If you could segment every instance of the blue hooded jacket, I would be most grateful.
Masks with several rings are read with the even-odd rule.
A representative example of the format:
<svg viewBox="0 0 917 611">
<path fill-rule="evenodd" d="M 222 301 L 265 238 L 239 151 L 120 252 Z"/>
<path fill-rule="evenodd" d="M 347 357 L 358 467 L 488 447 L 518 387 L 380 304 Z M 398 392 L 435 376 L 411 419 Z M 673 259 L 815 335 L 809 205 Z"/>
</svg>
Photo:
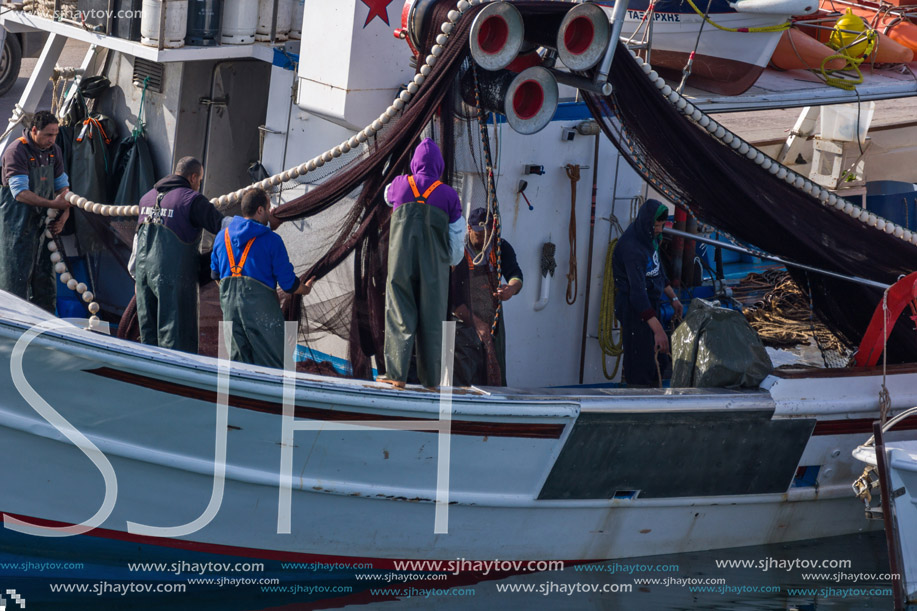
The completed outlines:
<svg viewBox="0 0 917 611">
<path fill-rule="evenodd" d="M 215 279 L 223 279 L 231 276 L 230 264 L 226 249 L 224 233 L 228 231 L 235 261 L 238 266 L 246 244 L 251 238 L 255 238 L 241 272 L 242 275 L 255 279 L 275 291 L 277 285 L 287 293 L 293 293 L 299 286 L 299 280 L 289 259 L 283 240 L 267 226 L 256 221 L 235 215 L 227 228 L 219 232 L 215 239 L 211 257 L 211 276 Z"/>
<path fill-rule="evenodd" d="M 623 308 L 628 307 L 646 321 L 657 315 L 657 311 L 662 293 L 669 283 L 659 257 L 658 242 L 654 236 L 654 224 L 658 215 L 662 213 L 669 214 L 667 209 L 659 200 L 649 199 L 640 208 L 636 218 L 625 230 L 613 253 L 613 269 L 616 294 L 616 315 L 620 321 L 623 315 Z"/>
</svg>

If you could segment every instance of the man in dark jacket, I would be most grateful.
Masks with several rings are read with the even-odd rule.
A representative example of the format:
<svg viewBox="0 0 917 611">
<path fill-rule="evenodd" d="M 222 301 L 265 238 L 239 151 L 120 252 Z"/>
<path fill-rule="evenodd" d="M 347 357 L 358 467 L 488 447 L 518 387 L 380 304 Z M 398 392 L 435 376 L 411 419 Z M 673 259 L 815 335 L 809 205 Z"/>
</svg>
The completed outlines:
<svg viewBox="0 0 917 611">
<path fill-rule="evenodd" d="M 7 291 L 29 301 L 50 312 L 55 313 L 56 285 L 50 252 L 46 249 L 45 221 L 49 209 L 61 210 L 61 214 L 55 222 L 58 226 L 66 220 L 70 205 L 64 198 L 69 182 L 65 172 L 60 149 L 55 142 L 59 131 L 58 119 L 49 111 L 39 111 L 34 116 L 28 130 L 23 131 L 23 136 L 10 143 L 2 156 L 2 187 L 0 191 L 0 290 Z"/>
<path fill-rule="evenodd" d="M 388 274 L 386 286 L 385 333 L 384 347 L 386 375 L 378 379 L 397 388 L 404 388 L 416 339 L 418 378 L 423 386 L 434 387 L 440 384 L 442 322 L 446 320 L 448 306 L 449 266 L 459 261 L 466 228 L 461 212 L 461 203 L 453 188 L 439 181 L 446 164 L 436 143 L 427 137 L 418 145 L 410 165 L 412 175 L 396 177 L 385 190 L 385 199 L 394 209 L 390 220 Z"/>
<path fill-rule="evenodd" d="M 233 217 L 229 225 L 217 235 L 211 256 L 211 276 L 220 283 L 220 298 L 224 321 L 232 322 L 232 342 L 230 358 L 235 361 L 278 368 L 284 367 L 284 320 L 277 297 L 276 288 L 278 284 L 288 294 L 308 294 L 311 290 L 313 278 L 302 284 L 295 274 L 282 239 L 268 227 L 270 204 L 269 197 L 263 189 L 255 188 L 244 193 L 241 204 L 242 216 Z"/>
<path fill-rule="evenodd" d="M 467 238 L 463 260 L 452 270 L 452 313 L 462 326 L 457 330 L 455 379 L 457 385 L 487 384 L 506 386 L 505 309 L 495 316 L 500 301 L 507 301 L 522 290 L 523 275 L 514 250 L 508 241 L 501 239 L 500 258 L 500 274 L 497 273 L 496 249 L 492 239 L 494 218 L 488 218 L 485 208 L 476 208 L 469 214 Z M 507 281 L 502 284 L 500 276 Z M 496 326 L 492 327 L 496 316 Z"/>
<path fill-rule="evenodd" d="M 219 232 L 223 217 L 209 201 L 199 192 L 203 175 L 203 167 L 200 161 L 192 157 L 184 157 L 176 164 L 175 173 L 157 182 L 153 189 L 141 198 L 137 235 L 136 266 L 136 289 L 137 311 L 142 343 L 194 353 L 198 352 L 198 279 L 200 267 L 199 245 L 203 229 L 215 234 Z"/>
<path fill-rule="evenodd" d="M 641 206 L 635 219 L 624 232 L 613 253 L 613 268 L 615 288 L 615 314 L 621 325 L 623 340 L 623 379 L 628 385 L 641 386 L 659 386 L 659 376 L 656 363 L 656 353 L 669 354 L 668 338 L 657 315 L 661 296 L 664 292 L 672 301 L 676 317 L 681 318 L 683 308 L 669 283 L 661 263 L 658 249 L 665 220 L 668 216 L 668 208 L 657 200 L 649 199 Z"/>
</svg>

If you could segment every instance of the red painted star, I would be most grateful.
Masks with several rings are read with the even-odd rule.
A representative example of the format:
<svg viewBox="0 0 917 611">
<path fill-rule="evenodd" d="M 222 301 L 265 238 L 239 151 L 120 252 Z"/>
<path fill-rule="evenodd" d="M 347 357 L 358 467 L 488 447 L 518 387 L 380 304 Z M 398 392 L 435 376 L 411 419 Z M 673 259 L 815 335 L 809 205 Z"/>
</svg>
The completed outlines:
<svg viewBox="0 0 917 611">
<path fill-rule="evenodd" d="M 369 7 L 369 12 L 363 27 L 365 28 L 375 17 L 379 17 L 387 26 L 390 25 L 387 10 L 388 6 L 395 0 L 361 0 L 365 5 Z"/>
</svg>

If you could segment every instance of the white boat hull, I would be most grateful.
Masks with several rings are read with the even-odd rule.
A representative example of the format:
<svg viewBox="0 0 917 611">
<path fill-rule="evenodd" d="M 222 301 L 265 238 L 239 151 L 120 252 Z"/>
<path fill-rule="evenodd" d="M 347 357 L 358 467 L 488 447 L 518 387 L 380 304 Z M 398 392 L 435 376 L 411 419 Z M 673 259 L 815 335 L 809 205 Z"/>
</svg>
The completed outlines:
<svg viewBox="0 0 917 611">
<path fill-rule="evenodd" d="M 695 53 L 688 81 L 689 85 L 723 95 L 739 95 L 748 89 L 758 78 L 768 64 L 783 31 L 753 32 L 723 31 L 703 21 L 703 17 L 692 12 L 654 12 L 651 35 L 647 35 L 647 19 L 645 10 L 628 10 L 620 38 L 631 44 L 650 42 L 649 63 L 664 76 L 679 80 L 691 54 Z M 716 13 L 709 17 L 723 27 L 734 29 L 774 26 L 787 21 L 787 15 L 736 13 Z M 640 56 L 646 59 L 646 51 L 639 51 Z M 610 16 L 612 3 L 606 9 Z"/>
<path fill-rule="evenodd" d="M 290 558 L 343 557 L 369 559 L 381 568 L 396 559 L 598 560 L 765 544 L 832 536 L 865 530 L 860 506 L 848 487 L 856 468 L 850 452 L 863 435 L 847 430 L 849 423 L 872 418 L 871 377 L 861 397 L 853 397 L 836 378 L 825 385 L 847 398 L 832 399 L 828 390 L 807 414 L 805 399 L 789 400 L 796 390 L 816 388 L 810 380 L 770 380 L 770 392 L 691 391 L 595 392 L 583 395 L 513 392 L 504 395 L 454 394 L 450 439 L 448 533 L 435 533 L 439 434 L 434 430 L 392 430 L 408 421 L 438 427 L 440 396 L 424 391 L 395 392 L 369 382 L 296 375 L 296 427 L 293 438 L 291 478 L 283 478 L 283 383 L 277 372 L 234 364 L 230 381 L 226 431 L 217 426 L 217 361 L 124 342 L 74 328 L 45 334 L 26 347 L 21 365 L 25 380 L 57 412 L 104 454 L 118 483 L 111 510 L 88 535 L 254 557 Z M 0 402 L 0 448 L 16 461 L 0 469 L 4 527 L 21 529 L 16 520 L 46 526 L 78 525 L 105 511 L 106 483 L 100 469 L 13 388 L 24 388 L 9 367 L 1 367 L 0 385 L 10 389 Z M 0 350 L 15 373 L 18 361 L 15 345 L 28 325 L 40 320 L 18 300 L 1 295 Z M 749 425 L 758 428 L 763 439 L 790 439 L 787 453 L 754 451 L 755 436 L 732 434 Z M 226 435 L 226 490 L 212 498 L 217 441 Z M 606 438 L 623 427 L 632 427 L 601 456 L 586 461 L 584 440 Z M 797 466 L 821 465 L 818 487 L 790 487 Z M 646 457 L 640 465 L 606 462 L 617 446 L 630 444 Z M 917 389 L 910 374 L 888 376 L 893 395 L 912 400 L 903 389 Z M 187 533 L 151 536 L 138 526 L 176 527 L 198 521 Z M 283 482 L 291 486 L 289 532 L 283 528 Z M 333 430 L 335 421 L 358 422 L 374 421 L 366 430 Z M 595 483 L 608 471 L 620 470 L 621 484 Z M 736 450 L 723 466 L 717 447 L 730 445 Z M 731 434 L 714 444 L 705 439 L 721 429 Z M 834 433 L 822 426 L 824 420 L 839 424 Z M 201 518 L 215 497 L 217 504 L 209 517 Z M 627 499 L 627 484 L 640 490 Z"/>
</svg>

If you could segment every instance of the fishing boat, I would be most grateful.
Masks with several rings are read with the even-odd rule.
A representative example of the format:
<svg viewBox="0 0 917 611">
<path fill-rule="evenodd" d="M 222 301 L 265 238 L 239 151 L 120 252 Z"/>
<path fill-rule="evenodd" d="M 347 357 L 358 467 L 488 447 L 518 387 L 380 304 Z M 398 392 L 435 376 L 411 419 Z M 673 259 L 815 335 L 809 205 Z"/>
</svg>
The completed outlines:
<svg viewBox="0 0 917 611">
<path fill-rule="evenodd" d="M 11 360 L 3 384 L 12 389 L 1 410 L 3 446 L 23 467 L 4 472 L 4 527 L 38 537 L 81 535 L 133 545 L 139 543 L 258 558 L 315 561 L 344 557 L 389 569 L 400 559 L 598 560 L 816 538 L 864 530 L 861 508 L 849 489 L 857 464 L 849 455 L 873 418 L 883 372 L 875 369 L 840 378 L 837 370 L 782 371 L 751 392 L 708 389 L 643 390 L 607 389 L 456 390 L 444 418 L 442 395 L 418 389 L 397 394 L 376 383 L 279 372 L 235 364 L 220 377 L 224 362 L 116 340 L 48 317 L 16 299 L 4 297 L 2 324 L 3 350 Z M 887 388 L 900 405 L 916 402 L 913 366 L 888 370 Z"/>
<path fill-rule="evenodd" d="M 117 94 L 95 107 L 134 127 L 146 102 L 146 135 L 161 175 L 182 155 L 199 154 L 206 169 L 204 188 L 219 208 L 230 212 L 251 182 L 246 166 L 255 159 L 272 174 L 253 183 L 273 190 L 282 234 L 300 272 L 320 275 L 315 292 L 302 304 L 296 354 L 331 361 L 340 377 L 297 371 L 291 358 L 284 371 L 218 360 L 220 335 L 214 320 L 209 357 L 154 348 L 103 333 L 105 321 L 63 322 L 9 294 L 0 294 L 3 387 L 11 389 L 0 402 L 0 446 L 18 467 L 0 469 L 4 530 L 52 547 L 56 537 L 75 537 L 133 551 L 140 544 L 256 558 L 365 560 L 380 569 L 404 559 L 598 560 L 746 546 L 832 536 L 869 529 L 848 486 L 857 469 L 851 453 L 878 414 L 880 391 L 886 389 L 892 414 L 917 403 L 917 372 L 906 327 L 877 339 L 892 361 L 855 368 L 778 369 L 752 389 L 626 389 L 604 383 L 605 354 L 591 332 L 601 310 L 600 279 L 605 253 L 591 245 L 611 243 L 615 221 L 628 215 L 626 202 L 651 188 L 727 232 L 772 253 L 826 268 L 849 293 L 848 313 L 869 315 L 917 249 L 917 234 L 845 200 L 759 151 L 704 112 L 732 102 L 684 98 L 632 52 L 606 40 L 561 36 L 552 51 L 577 56 L 597 47 L 595 63 L 572 73 L 540 61 L 515 73 L 474 67 L 473 53 L 513 58 L 521 47 L 507 14 L 485 14 L 496 21 L 482 33 L 484 9 L 509 4 L 408 2 L 394 37 L 390 3 L 338 0 L 307 8 L 298 55 L 290 43 L 157 48 L 14 10 L 3 15 L 4 27 L 48 30 L 50 38 L 20 105 L 31 112 L 67 37 L 93 43 L 78 78 L 105 72 Z M 452 388 L 395 390 L 373 381 L 375 293 L 385 219 L 360 188 L 403 165 L 403 157 L 424 129 L 454 141 L 452 179 L 464 201 L 501 210 L 503 236 L 514 243 L 529 284 L 506 308 L 511 387 Z M 574 306 L 561 297 L 562 281 L 541 270 L 543 246 L 577 230 L 595 239 L 559 245 L 558 259 L 568 267 Z M 785 215 L 753 209 L 753 223 L 717 206 L 760 184 L 764 203 L 800 203 Z M 95 202 L 76 192 L 68 197 L 79 213 L 120 220 L 135 212 L 133 202 Z M 546 17 L 574 32 L 592 29 L 571 24 L 566 3 L 520 2 L 522 14 Z M 444 96 L 464 76 L 494 85 L 486 106 Z M 814 307 L 836 314 L 847 334 L 856 334 L 860 318 L 831 310 L 831 300 L 816 298 Z M 809 96 L 796 92 L 792 106 L 816 99 L 842 101 L 854 94 L 836 91 Z M 902 96 L 898 83 L 863 89 L 864 98 Z M 594 208 L 584 214 L 591 181 L 603 186 Z M 812 276 L 813 291 L 827 297 L 834 285 Z M 527 179 L 529 206 L 519 206 L 520 177 Z M 684 137 L 654 149 L 651 138 L 670 138 L 677 129 Z M 103 294 L 105 279 L 97 278 L 84 300 Z M 681 169 L 660 161 L 666 153 L 682 159 Z M 875 257 L 860 257 L 864 243 L 877 245 Z M 613 137 L 617 148 L 599 146 L 602 132 Z M 573 101 L 573 85 L 587 96 L 587 103 Z M 593 179 L 575 181 L 572 167 Z M 852 240 L 838 249 L 832 235 Z M 695 164 L 708 164 L 706 179 Z"/>
<path fill-rule="evenodd" d="M 796 15 L 805 15 L 816 11 L 818 7 L 811 1 L 765 2 L 748 1 L 730 2 L 717 0 L 712 2 L 670 1 L 629 3 L 623 33 L 630 43 L 644 46 L 643 56 L 660 72 L 677 80 L 685 78 L 687 83 L 704 90 L 726 96 L 742 94 L 758 79 L 770 60 L 784 32 L 789 26 L 789 17 Z M 614 2 L 599 2 L 611 12 Z"/>
</svg>

